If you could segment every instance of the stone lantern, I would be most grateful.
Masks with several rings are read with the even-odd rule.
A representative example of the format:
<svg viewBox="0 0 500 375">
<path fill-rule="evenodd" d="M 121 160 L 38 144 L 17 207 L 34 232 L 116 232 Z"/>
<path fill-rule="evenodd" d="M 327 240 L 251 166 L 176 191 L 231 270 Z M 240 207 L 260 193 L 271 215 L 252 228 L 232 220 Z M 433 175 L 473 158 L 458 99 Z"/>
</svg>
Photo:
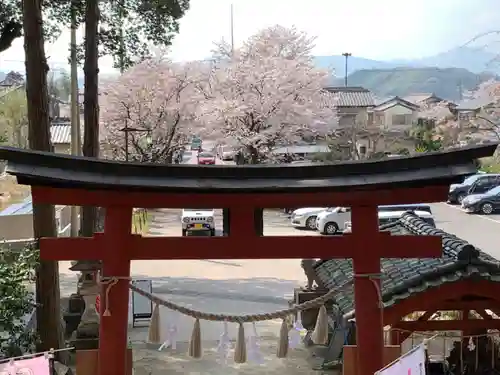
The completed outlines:
<svg viewBox="0 0 500 375">
<path fill-rule="evenodd" d="M 97 276 L 101 266 L 100 261 L 90 261 L 85 260 L 75 262 L 70 270 L 82 272 L 78 282 L 77 293 L 78 297 L 83 303 L 83 311 L 81 310 L 81 317 L 78 325 L 72 337 L 76 349 L 84 350 L 89 349 L 97 349 L 99 340 L 99 318 L 95 306 L 96 298 L 100 291 L 100 287 L 97 281 Z"/>
</svg>

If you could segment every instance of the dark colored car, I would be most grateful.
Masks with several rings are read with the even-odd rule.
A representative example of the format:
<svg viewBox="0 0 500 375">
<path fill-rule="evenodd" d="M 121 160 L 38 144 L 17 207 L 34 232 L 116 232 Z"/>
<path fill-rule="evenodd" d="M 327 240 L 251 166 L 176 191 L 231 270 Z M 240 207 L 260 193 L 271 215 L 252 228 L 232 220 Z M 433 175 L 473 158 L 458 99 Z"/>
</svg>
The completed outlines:
<svg viewBox="0 0 500 375">
<path fill-rule="evenodd" d="M 465 179 L 463 183 L 459 184 L 452 184 L 449 191 L 448 198 L 448 202 L 454 204 L 461 204 L 463 199 L 468 195 L 473 194 L 479 193 L 483 193 L 487 191 L 496 186 L 500 185 L 500 175 L 496 174 L 486 174 L 481 174 L 473 175 Z"/>
<path fill-rule="evenodd" d="M 478 194 L 473 194 L 469 195 L 463 199 L 462 204 L 462 208 L 466 211 L 470 213 L 479 213 L 488 215 L 500 209 L 500 186 L 498 186 L 484 193 Z"/>
<path fill-rule="evenodd" d="M 199 166 L 200 165 L 215 165 L 216 163 L 216 158 L 214 153 L 206 152 L 199 152 L 197 158 Z"/>
</svg>

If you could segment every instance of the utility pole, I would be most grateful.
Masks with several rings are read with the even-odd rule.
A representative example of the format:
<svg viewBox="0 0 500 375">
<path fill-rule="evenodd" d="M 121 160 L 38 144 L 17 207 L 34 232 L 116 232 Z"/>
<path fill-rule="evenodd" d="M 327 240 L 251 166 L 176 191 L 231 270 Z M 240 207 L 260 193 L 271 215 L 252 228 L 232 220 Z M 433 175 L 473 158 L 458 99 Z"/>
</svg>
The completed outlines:
<svg viewBox="0 0 500 375">
<path fill-rule="evenodd" d="M 71 80 L 71 155 L 79 155 L 81 147 L 80 127 L 79 120 L 78 95 L 77 59 L 76 46 L 76 31 L 77 27 L 76 12 L 76 7 L 75 0 L 72 0 L 71 5 L 71 40 L 70 44 Z M 70 216 L 71 224 L 71 237 L 77 237 L 79 232 L 79 206 L 71 206 Z"/>
<path fill-rule="evenodd" d="M 348 58 L 353 54 L 346 52 L 342 54 L 345 58 L 345 87 L 349 86 L 348 85 Z"/>
<path fill-rule="evenodd" d="M 234 19 L 233 4 L 231 4 L 230 24 L 230 28 L 231 46 L 231 55 L 235 54 L 234 53 Z"/>
<path fill-rule="evenodd" d="M 225 236 L 229 236 L 230 230 L 230 209 L 226 208 L 222 208 L 223 218 L 223 235 Z M 231 49 L 231 58 L 233 58 L 234 54 L 234 8 L 233 3 L 231 3 L 230 12 L 230 27 Z"/>
</svg>

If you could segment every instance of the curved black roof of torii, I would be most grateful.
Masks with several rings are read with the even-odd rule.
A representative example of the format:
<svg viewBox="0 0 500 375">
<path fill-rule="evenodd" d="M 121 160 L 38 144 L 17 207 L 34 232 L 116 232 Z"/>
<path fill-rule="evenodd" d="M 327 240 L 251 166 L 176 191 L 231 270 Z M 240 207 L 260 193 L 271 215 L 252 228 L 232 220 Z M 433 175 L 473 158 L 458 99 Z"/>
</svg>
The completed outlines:
<svg viewBox="0 0 500 375">
<path fill-rule="evenodd" d="M 249 193 L 282 192 L 320 192 L 406 188 L 448 184 L 455 182 L 462 176 L 476 172 L 475 159 L 492 156 L 498 144 L 487 144 L 440 152 L 424 153 L 409 157 L 391 158 L 376 161 L 368 160 L 334 163 L 303 165 L 260 165 L 230 166 L 164 165 L 144 163 L 129 163 L 4 147 L 0 147 L 0 160 L 8 161 L 6 172 L 17 177 L 19 183 L 28 185 L 66 188 L 188 193 L 193 192 L 245 192 Z"/>
</svg>

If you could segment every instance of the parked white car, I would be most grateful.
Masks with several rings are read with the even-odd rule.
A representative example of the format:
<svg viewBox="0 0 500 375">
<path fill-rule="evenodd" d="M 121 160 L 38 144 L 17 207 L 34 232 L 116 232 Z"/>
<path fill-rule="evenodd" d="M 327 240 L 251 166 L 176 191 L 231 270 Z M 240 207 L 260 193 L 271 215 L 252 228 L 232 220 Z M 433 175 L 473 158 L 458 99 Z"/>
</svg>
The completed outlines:
<svg viewBox="0 0 500 375">
<path fill-rule="evenodd" d="M 318 214 L 328 209 L 327 207 L 308 207 L 306 208 L 300 208 L 293 211 L 291 215 L 291 225 L 296 228 L 303 228 L 311 230 L 316 230 L 316 219 Z"/>
<path fill-rule="evenodd" d="M 316 221 L 316 228 L 321 234 L 332 235 L 343 232 L 347 228 L 352 231 L 351 216 L 351 209 L 344 207 L 336 207 L 334 208 L 330 208 L 318 214 Z M 409 210 L 411 205 L 401 205 L 402 209 L 396 210 L 390 210 L 387 208 L 395 208 L 398 206 L 382 206 L 378 208 L 382 211 L 378 211 L 379 223 L 380 225 L 389 223 L 399 219 L 403 214 Z M 419 205 L 413 205 L 418 209 L 412 210 L 415 214 L 423 219 L 430 224 L 434 226 L 434 219 L 430 210 L 425 210 L 422 208 L 429 207 L 426 205 L 420 205 L 422 209 L 418 210 Z"/>
<path fill-rule="evenodd" d="M 215 209 L 183 209 L 181 218 L 182 226 L 182 235 L 185 236 L 187 231 L 194 231 L 192 230 L 201 231 L 210 231 L 211 236 L 215 236 L 215 222 L 214 218 L 215 214 Z"/>
</svg>

